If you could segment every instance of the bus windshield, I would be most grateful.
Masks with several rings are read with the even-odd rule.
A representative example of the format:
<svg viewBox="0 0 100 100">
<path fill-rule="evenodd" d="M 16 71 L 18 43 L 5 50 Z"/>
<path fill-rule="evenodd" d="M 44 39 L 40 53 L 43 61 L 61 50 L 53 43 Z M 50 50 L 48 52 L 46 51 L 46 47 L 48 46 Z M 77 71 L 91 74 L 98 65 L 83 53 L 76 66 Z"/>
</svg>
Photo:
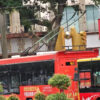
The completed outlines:
<svg viewBox="0 0 100 100">
<path fill-rule="evenodd" d="M 15 93 L 19 93 L 19 86 L 22 85 L 20 86 L 27 85 L 46 85 L 47 83 L 49 78 L 53 75 L 54 71 L 54 60 L 48 60 L 46 61 L 31 62 L 25 63 L 20 63 L 16 64 L 15 62 L 15 64 L 3 65 L 0 66 L 0 82 L 3 87 L 3 92 L 4 94 Z"/>
<path fill-rule="evenodd" d="M 86 91 L 89 92 L 89 91 L 93 92 L 96 91 L 94 92 L 98 91 L 96 92 L 100 91 L 100 61 L 99 60 L 97 61 L 92 61 L 94 60 L 90 61 L 78 62 L 78 67 L 79 71 L 78 69 L 79 75 L 79 81 L 80 93 L 82 90 L 82 92 Z"/>
</svg>

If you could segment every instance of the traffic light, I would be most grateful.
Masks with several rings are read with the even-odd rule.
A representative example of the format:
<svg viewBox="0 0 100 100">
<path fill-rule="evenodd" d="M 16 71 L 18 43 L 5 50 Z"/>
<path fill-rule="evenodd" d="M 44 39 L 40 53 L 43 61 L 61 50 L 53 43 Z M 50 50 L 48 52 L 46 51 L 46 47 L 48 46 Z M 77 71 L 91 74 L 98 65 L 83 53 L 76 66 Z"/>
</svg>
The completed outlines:
<svg viewBox="0 0 100 100">
<path fill-rule="evenodd" d="M 86 32 L 82 31 L 80 33 L 81 40 L 81 44 L 84 51 L 86 48 Z"/>
<path fill-rule="evenodd" d="M 60 27 L 60 29 L 57 39 L 55 49 L 55 51 L 60 51 L 65 50 L 65 35 L 64 28 L 62 27 Z"/>
<path fill-rule="evenodd" d="M 70 32 L 72 39 L 72 50 L 76 50 L 74 51 L 79 50 L 81 50 L 81 40 L 79 32 L 78 34 L 77 32 L 75 28 L 76 27 L 71 27 Z"/>
</svg>

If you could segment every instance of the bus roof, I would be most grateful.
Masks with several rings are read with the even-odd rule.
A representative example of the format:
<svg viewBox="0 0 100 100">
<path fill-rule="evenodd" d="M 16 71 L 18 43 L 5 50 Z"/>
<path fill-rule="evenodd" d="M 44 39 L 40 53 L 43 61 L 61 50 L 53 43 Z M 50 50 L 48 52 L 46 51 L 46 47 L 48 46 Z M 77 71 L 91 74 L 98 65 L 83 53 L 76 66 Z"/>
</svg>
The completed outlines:
<svg viewBox="0 0 100 100">
<path fill-rule="evenodd" d="M 90 58 L 82 59 L 78 59 L 77 62 L 85 62 L 92 61 L 96 61 L 100 60 L 100 57 L 96 57 L 98 58 Z"/>
<path fill-rule="evenodd" d="M 31 56 L 33 55 L 29 56 L 24 56 L 16 58 L 12 58 L 0 59 L 0 65 L 9 64 L 20 63 L 31 62 L 36 61 L 47 60 L 54 59 L 55 58 L 55 54 L 50 54 L 46 55 L 35 55 Z"/>
</svg>

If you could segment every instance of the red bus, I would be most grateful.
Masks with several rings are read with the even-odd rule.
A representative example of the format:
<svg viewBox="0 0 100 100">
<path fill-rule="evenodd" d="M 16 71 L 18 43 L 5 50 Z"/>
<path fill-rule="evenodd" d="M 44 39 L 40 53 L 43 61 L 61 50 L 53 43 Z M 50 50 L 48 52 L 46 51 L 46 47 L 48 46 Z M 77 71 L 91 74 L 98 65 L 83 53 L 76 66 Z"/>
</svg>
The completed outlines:
<svg viewBox="0 0 100 100">
<path fill-rule="evenodd" d="M 20 100 L 33 100 L 34 95 L 38 92 L 42 92 L 47 95 L 58 92 L 60 91 L 56 88 L 53 88 L 46 83 L 48 83 L 48 79 L 54 74 L 63 74 L 68 75 L 71 79 L 71 86 L 68 88 L 69 89 L 64 91 L 67 95 L 68 98 L 73 98 L 73 100 L 93 100 L 91 99 L 86 99 L 86 97 L 83 96 L 87 94 L 87 96 L 91 94 L 90 92 L 93 91 L 89 88 L 87 88 L 79 84 L 83 84 L 79 78 L 79 77 L 81 74 L 81 78 L 80 76 L 81 79 L 84 72 L 82 73 L 80 72 L 86 70 L 84 71 L 88 72 L 89 68 L 88 70 L 84 63 L 86 62 L 82 63 L 76 60 L 84 58 L 90 58 L 97 57 L 98 55 L 98 50 L 96 49 L 93 50 L 89 51 L 67 51 L 57 52 L 52 54 L 38 55 L 23 57 L 17 58 L 1 59 L 0 62 L 0 81 L 3 86 L 3 90 L 5 90 L 0 94 L 2 94 L 7 98 L 8 98 L 12 95 L 16 95 L 19 99 Z M 98 88 L 94 87 L 95 88 L 93 93 L 92 94 L 95 92 L 95 96 L 97 94 L 99 94 L 99 89 L 97 92 L 96 89 Z M 87 73 L 89 79 L 90 80 L 85 80 L 87 81 L 89 82 L 93 79 L 90 77 L 90 73 Z M 82 80 L 82 81 L 86 81 L 84 80 Z M 87 86 L 90 87 L 90 85 Z"/>
<path fill-rule="evenodd" d="M 80 96 L 81 100 L 100 100 L 100 57 L 96 57 L 98 58 L 94 58 L 80 59 L 78 61 L 78 67 L 79 81 L 78 79 L 79 84 L 79 88 Z"/>
</svg>

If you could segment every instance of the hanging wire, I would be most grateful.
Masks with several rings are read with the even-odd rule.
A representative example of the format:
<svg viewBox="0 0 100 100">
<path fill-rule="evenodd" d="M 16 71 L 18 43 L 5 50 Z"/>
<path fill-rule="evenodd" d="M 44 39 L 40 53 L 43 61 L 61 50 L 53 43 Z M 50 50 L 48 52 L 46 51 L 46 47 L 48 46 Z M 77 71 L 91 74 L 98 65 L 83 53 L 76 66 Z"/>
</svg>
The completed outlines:
<svg viewBox="0 0 100 100">
<path fill-rule="evenodd" d="M 36 44 L 40 43 L 40 41 L 44 39 L 50 34 L 54 31 L 58 29 L 60 26 L 56 27 L 53 31 L 50 32 L 46 35 L 36 42 L 30 47 L 29 48 L 27 51 L 28 52 L 25 52 L 26 50 L 22 52 L 22 54 L 27 53 L 28 53 L 29 50 L 33 48 Z M 86 12 L 85 10 L 84 13 L 80 16 L 79 17 L 78 19 L 77 19 L 66 27 L 63 28 L 65 29 L 70 26 L 74 23 L 78 21 Z M 47 43 L 56 36 L 59 32 L 57 32 L 57 33 L 50 37 L 47 41 Z M 63 25 L 69 21 L 68 19 L 68 21 L 63 23 L 62 25 Z M 76 14 L 74 13 L 72 17 L 70 19 L 74 17 L 73 16 Z M 43 46 L 42 44 L 41 48 Z M 34 52 L 34 51 L 33 50 L 33 52 Z"/>
<path fill-rule="evenodd" d="M 86 12 L 85 10 L 84 13 L 77 19 L 73 21 L 75 22 L 73 22 L 66 27 L 63 28 L 65 29 L 73 24 L 79 20 Z M 49 39 L 48 38 L 48 42 L 58 34 L 60 32 L 57 32 L 54 36 Z"/>
</svg>

